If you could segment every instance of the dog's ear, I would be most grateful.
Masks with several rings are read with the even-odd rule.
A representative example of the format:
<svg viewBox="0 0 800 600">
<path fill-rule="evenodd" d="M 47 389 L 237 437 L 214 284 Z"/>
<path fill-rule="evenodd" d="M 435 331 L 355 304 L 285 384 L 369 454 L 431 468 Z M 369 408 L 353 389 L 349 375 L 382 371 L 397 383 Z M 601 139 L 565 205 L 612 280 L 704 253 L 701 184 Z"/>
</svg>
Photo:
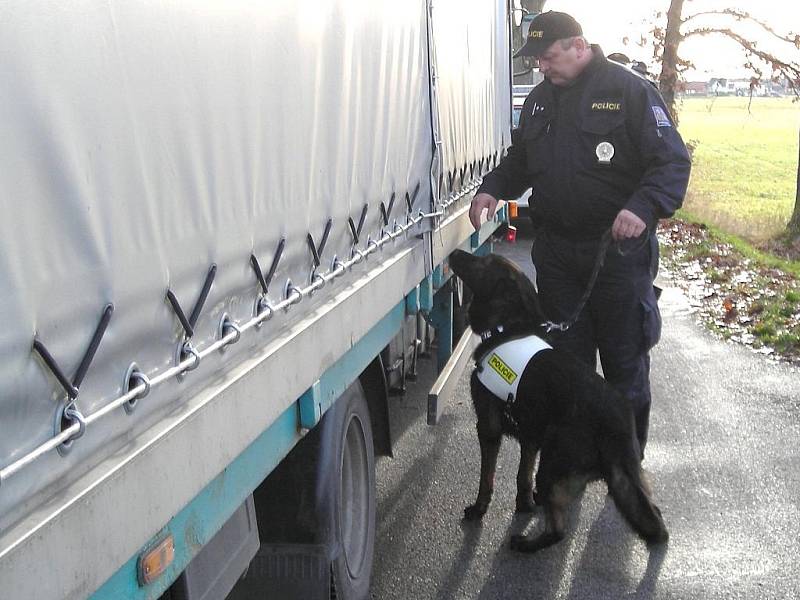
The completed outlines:
<svg viewBox="0 0 800 600">
<path fill-rule="evenodd" d="M 474 264 L 474 257 L 469 253 L 459 249 L 455 249 L 448 259 L 448 263 L 453 272 L 463 280 Z"/>
<path fill-rule="evenodd" d="M 481 286 L 484 281 L 483 273 L 484 269 L 482 258 L 461 250 L 455 249 L 449 258 L 449 265 L 454 274 L 458 276 L 473 293 L 480 293 Z"/>
</svg>

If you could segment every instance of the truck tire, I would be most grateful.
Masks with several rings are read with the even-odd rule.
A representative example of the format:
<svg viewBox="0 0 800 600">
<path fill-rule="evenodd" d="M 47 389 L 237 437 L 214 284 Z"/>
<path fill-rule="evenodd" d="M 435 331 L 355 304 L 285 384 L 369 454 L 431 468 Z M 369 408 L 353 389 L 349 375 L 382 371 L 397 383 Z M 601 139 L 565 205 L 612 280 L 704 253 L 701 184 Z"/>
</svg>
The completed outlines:
<svg viewBox="0 0 800 600">
<path fill-rule="evenodd" d="M 332 449 L 335 462 L 333 466 L 333 521 L 336 551 L 331 567 L 331 597 L 340 600 L 361 600 L 369 598 L 369 593 L 374 554 L 376 509 L 375 458 L 370 415 L 366 399 L 360 384 L 356 382 L 349 387 L 326 416 L 323 432 L 323 447 Z"/>
<path fill-rule="evenodd" d="M 250 600 L 254 598 L 280 598 L 288 600 L 363 600 L 368 598 L 374 556 L 376 504 L 374 443 L 367 399 L 360 381 L 356 380 L 337 399 L 321 420 L 253 493 L 261 543 L 261 547 L 250 568 L 229 597 L 235 600 Z"/>
</svg>

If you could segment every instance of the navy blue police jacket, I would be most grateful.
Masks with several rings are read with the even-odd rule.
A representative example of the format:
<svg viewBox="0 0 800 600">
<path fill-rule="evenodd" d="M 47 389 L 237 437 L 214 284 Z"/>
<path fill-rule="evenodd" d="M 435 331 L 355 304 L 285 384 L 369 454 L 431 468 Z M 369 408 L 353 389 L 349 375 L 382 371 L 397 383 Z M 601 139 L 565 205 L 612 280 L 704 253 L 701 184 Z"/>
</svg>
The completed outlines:
<svg viewBox="0 0 800 600">
<path fill-rule="evenodd" d="M 567 87 L 557 87 L 546 80 L 532 89 L 523 106 L 518 128 L 512 131 L 512 145 L 499 165 L 485 176 L 479 191 L 488 193 L 497 198 L 514 199 L 531 186 L 530 213 L 535 228 L 543 227 L 573 239 L 596 239 L 610 227 L 621 209 L 628 209 L 644 220 L 652 233 L 658 219 L 671 216 L 682 204 L 690 175 L 690 160 L 686 148 L 669 115 L 662 98 L 651 82 L 628 68 L 607 60 L 599 47 L 592 45 L 593 58 L 575 82 Z"/>
</svg>

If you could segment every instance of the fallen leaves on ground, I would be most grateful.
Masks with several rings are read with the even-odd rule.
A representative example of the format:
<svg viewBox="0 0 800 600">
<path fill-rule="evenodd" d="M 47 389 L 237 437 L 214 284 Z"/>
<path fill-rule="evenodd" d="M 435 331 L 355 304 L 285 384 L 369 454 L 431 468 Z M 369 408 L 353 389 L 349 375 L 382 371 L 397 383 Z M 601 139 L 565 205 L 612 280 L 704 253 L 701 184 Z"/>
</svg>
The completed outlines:
<svg viewBox="0 0 800 600">
<path fill-rule="evenodd" d="M 662 263 L 673 276 L 675 285 L 685 292 L 690 302 L 708 325 L 726 339 L 749 346 L 758 352 L 789 362 L 800 362 L 800 283 L 795 276 L 775 268 L 762 265 L 742 255 L 732 246 L 715 238 L 704 226 L 675 219 L 662 221 L 658 233 L 662 249 Z"/>
</svg>

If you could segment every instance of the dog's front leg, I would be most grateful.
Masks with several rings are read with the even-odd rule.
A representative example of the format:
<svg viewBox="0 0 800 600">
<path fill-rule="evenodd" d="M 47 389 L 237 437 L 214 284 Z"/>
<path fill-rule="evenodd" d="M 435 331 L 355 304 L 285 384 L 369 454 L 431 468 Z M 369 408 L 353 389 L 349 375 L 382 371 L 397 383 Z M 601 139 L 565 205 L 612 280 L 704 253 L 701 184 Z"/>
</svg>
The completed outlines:
<svg viewBox="0 0 800 600">
<path fill-rule="evenodd" d="M 535 497 L 533 491 L 533 473 L 536 457 L 538 450 L 538 445 L 530 440 L 520 440 L 520 452 L 521 452 L 517 477 L 517 485 L 516 512 L 526 513 L 533 512 L 535 505 Z"/>
<path fill-rule="evenodd" d="M 491 500 L 493 492 L 495 474 L 498 455 L 501 443 L 501 437 L 489 437 L 479 434 L 479 440 L 481 455 L 481 463 L 479 489 L 476 501 L 473 505 L 467 507 L 464 512 L 464 519 L 471 521 L 481 519 L 486 512 Z"/>
</svg>

